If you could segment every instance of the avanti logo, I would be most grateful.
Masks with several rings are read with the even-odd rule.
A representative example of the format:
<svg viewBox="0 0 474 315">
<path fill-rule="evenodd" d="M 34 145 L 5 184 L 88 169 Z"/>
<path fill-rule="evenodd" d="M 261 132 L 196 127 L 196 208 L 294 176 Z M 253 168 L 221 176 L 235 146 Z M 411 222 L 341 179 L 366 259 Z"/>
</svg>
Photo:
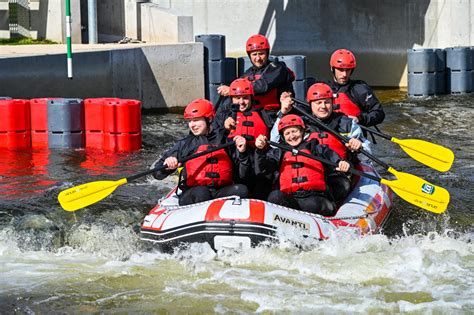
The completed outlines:
<svg viewBox="0 0 474 315">
<path fill-rule="evenodd" d="M 310 230 L 310 227 L 308 223 L 303 222 L 290 218 L 284 217 L 280 215 L 276 214 L 274 214 L 273 217 L 273 221 L 282 223 L 286 225 L 290 225 L 294 227 L 295 227 L 308 231 Z"/>
<path fill-rule="evenodd" d="M 435 191 L 435 187 L 434 186 L 427 183 L 424 183 L 421 188 L 422 192 L 424 192 L 424 193 L 432 195 L 434 192 Z"/>
</svg>

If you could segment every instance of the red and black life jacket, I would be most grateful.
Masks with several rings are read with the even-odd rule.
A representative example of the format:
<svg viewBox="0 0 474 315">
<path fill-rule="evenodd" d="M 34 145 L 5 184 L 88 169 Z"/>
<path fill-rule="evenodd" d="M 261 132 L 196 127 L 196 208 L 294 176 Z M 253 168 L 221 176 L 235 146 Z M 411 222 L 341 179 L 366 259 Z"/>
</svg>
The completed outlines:
<svg viewBox="0 0 474 315">
<path fill-rule="evenodd" d="M 204 186 L 221 187 L 233 184 L 232 167 L 232 161 L 224 149 L 221 149 L 196 158 L 192 159 L 185 163 L 186 186 L 190 187 L 197 186 Z M 199 146 L 194 153 L 198 153 L 207 150 L 210 145 L 208 144 L 204 144 Z"/>
<path fill-rule="evenodd" d="M 290 152 L 285 152 L 282 158 L 282 161 L 280 167 L 280 175 L 279 182 L 281 191 L 287 193 L 294 193 L 300 189 L 307 190 L 326 191 L 326 186 L 325 179 L 324 168 L 321 162 L 299 155 L 294 155 Z M 312 153 L 307 149 L 302 149 L 301 152 Z"/>
<path fill-rule="evenodd" d="M 247 140 L 249 145 L 255 148 L 255 139 L 261 134 L 262 134 L 269 138 L 269 130 L 259 111 L 252 111 L 240 112 L 240 111 L 236 113 L 234 120 L 239 123 L 236 124 L 236 129 L 232 130 L 229 135 L 229 138 L 232 138 L 238 135 L 243 136 Z"/>
<path fill-rule="evenodd" d="M 316 132 L 311 132 L 307 140 L 308 141 L 311 139 L 317 139 L 320 145 L 326 145 L 331 149 L 337 153 L 342 159 L 347 160 L 348 156 L 348 152 L 346 146 L 337 137 L 330 133 L 322 131 L 314 131 Z"/>
<path fill-rule="evenodd" d="M 268 91 L 264 94 L 258 95 L 254 95 L 254 99 L 255 103 L 253 107 L 257 109 L 274 110 L 278 110 L 280 107 L 280 105 L 278 97 L 278 92 L 276 88 L 273 88 Z M 254 76 L 254 80 L 258 80 L 260 79 L 262 75 L 260 74 L 255 74 Z"/>
<path fill-rule="evenodd" d="M 338 95 L 336 101 L 335 99 L 336 104 L 339 104 L 339 108 L 334 110 L 336 112 L 341 112 L 348 116 L 353 116 L 358 117 L 361 113 L 362 112 L 360 107 L 350 99 L 350 97 L 345 93 L 347 92 L 338 92 Z"/>
</svg>

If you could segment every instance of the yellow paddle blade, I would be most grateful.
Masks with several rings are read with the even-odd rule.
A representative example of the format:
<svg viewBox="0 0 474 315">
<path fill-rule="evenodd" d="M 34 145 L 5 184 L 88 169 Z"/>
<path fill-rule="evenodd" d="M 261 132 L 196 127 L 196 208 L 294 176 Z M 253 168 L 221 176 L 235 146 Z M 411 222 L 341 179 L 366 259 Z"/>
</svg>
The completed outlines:
<svg viewBox="0 0 474 315">
<path fill-rule="evenodd" d="M 391 167 L 387 170 L 398 178 L 395 180 L 391 180 L 381 179 L 381 183 L 388 186 L 400 197 L 406 201 L 423 209 L 439 214 L 445 212 L 450 200 L 450 194 L 446 189 L 432 184 L 414 175 L 407 173 L 397 171 Z"/>
<path fill-rule="evenodd" d="M 411 157 L 416 160 L 428 166 L 441 172 L 445 172 L 450 169 L 454 160 L 454 153 L 449 149 L 440 145 L 432 143 L 427 141 L 416 139 L 399 139 L 392 136 L 391 141 L 400 145 L 403 150 Z"/>
<path fill-rule="evenodd" d="M 127 179 L 125 178 L 115 181 L 99 181 L 87 183 L 70 188 L 60 192 L 58 196 L 58 200 L 64 210 L 69 211 L 75 211 L 97 202 L 101 200 L 109 195 L 119 186 L 127 183 Z"/>
</svg>

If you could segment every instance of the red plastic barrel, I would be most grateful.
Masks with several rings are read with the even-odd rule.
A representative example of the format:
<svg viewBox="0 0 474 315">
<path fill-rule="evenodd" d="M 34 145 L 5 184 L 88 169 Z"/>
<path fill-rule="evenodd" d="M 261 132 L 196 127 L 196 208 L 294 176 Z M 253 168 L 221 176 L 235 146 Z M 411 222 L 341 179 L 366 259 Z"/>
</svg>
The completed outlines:
<svg viewBox="0 0 474 315">
<path fill-rule="evenodd" d="M 137 133 L 141 132 L 141 102 L 137 100 L 125 99 L 121 99 L 117 101 L 108 101 L 104 103 L 104 132 L 109 133 Z"/>
<path fill-rule="evenodd" d="M 103 115 L 104 110 L 103 110 L 105 102 L 117 102 L 121 100 L 118 98 L 90 98 L 84 100 L 85 120 L 85 143 L 86 148 L 91 148 L 102 149 L 103 145 L 104 120 Z"/>
<path fill-rule="evenodd" d="M 104 150 L 113 151 L 118 151 L 127 152 L 139 150 L 141 148 L 142 140 L 141 133 L 103 133 L 103 146 Z"/>
<path fill-rule="evenodd" d="M 0 147 L 7 148 L 26 148 L 31 147 L 31 135 L 30 105 L 29 100 L 14 99 L 12 100 L 0 100 Z"/>
<path fill-rule="evenodd" d="M 140 150 L 142 141 L 141 126 L 141 102 L 137 100 L 125 99 L 121 99 L 117 101 L 108 101 L 104 103 L 103 112 L 104 133 L 103 136 L 103 149 L 110 151 L 131 151 Z"/>
<path fill-rule="evenodd" d="M 31 147 L 48 147 L 48 134 L 47 101 L 57 99 L 55 98 L 38 98 L 30 100 L 31 124 Z"/>
</svg>

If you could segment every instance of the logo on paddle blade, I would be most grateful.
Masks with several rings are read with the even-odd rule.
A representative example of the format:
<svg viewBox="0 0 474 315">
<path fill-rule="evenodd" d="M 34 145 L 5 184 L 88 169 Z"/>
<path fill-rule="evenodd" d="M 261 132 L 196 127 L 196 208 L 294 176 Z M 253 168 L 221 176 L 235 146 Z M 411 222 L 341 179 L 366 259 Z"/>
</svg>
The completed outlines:
<svg viewBox="0 0 474 315">
<path fill-rule="evenodd" d="M 424 193 L 432 195 L 434 192 L 435 191 L 435 187 L 432 185 L 426 183 L 424 184 L 423 184 L 421 189 Z"/>
</svg>

